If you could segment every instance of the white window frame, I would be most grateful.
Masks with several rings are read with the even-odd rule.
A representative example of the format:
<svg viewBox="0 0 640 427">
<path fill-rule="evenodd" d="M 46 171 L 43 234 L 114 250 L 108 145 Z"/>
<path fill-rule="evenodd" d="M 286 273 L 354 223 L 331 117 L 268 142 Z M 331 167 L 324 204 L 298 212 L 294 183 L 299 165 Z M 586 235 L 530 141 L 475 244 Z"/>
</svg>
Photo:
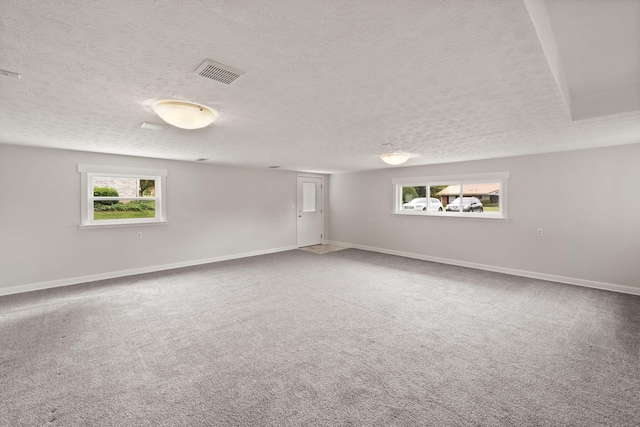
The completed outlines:
<svg viewBox="0 0 640 427">
<path fill-rule="evenodd" d="M 392 213 L 396 215 L 423 216 L 445 218 L 462 218 L 487 220 L 508 220 L 508 184 L 510 176 L 510 172 L 494 172 L 492 173 L 486 173 L 455 175 L 418 177 L 410 178 L 398 178 L 392 180 L 393 188 L 393 204 Z M 462 194 L 463 185 L 468 184 L 481 184 L 484 183 L 500 183 L 500 207 L 499 211 L 495 213 L 491 212 L 478 213 L 464 212 L 430 212 L 428 208 L 424 211 L 402 210 L 402 188 L 409 186 L 423 186 L 427 187 L 426 199 L 428 205 L 430 202 L 429 187 L 440 185 L 460 185 L 460 190 Z"/>
<path fill-rule="evenodd" d="M 153 169 L 125 167 L 102 165 L 78 164 L 78 171 L 81 175 L 81 222 L 78 228 L 98 228 L 132 226 L 151 225 L 159 225 L 168 223 L 166 212 L 166 179 L 168 175 L 168 171 L 164 169 Z M 155 181 L 155 197 L 144 197 L 143 200 L 155 200 L 155 218 L 137 218 L 110 220 L 93 220 L 94 201 L 99 199 L 95 197 L 91 184 L 94 176 L 122 178 L 131 178 Z M 141 198 L 125 197 L 114 197 L 115 200 L 138 200 Z M 107 200 L 108 198 L 100 197 L 99 200 Z"/>
</svg>

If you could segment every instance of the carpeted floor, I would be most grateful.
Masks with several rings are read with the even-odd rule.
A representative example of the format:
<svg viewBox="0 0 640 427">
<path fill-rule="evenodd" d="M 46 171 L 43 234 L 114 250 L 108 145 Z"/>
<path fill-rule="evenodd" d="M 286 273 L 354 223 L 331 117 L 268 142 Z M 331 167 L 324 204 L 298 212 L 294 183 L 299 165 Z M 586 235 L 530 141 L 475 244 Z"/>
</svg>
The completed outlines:
<svg viewBox="0 0 640 427">
<path fill-rule="evenodd" d="M 530 426 L 636 426 L 640 424 L 640 297 L 498 274 L 356 250 L 350 249 L 319 255 L 303 251 L 294 251 L 5 297 L 0 297 L 0 426 Z"/>
</svg>

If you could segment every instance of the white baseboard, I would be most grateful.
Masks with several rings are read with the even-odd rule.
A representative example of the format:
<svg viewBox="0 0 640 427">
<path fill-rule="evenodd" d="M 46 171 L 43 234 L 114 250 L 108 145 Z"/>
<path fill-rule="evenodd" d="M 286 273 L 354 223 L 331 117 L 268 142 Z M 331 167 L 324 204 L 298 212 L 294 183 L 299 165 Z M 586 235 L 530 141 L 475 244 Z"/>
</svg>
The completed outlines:
<svg viewBox="0 0 640 427">
<path fill-rule="evenodd" d="M 495 266 L 430 256 L 381 248 L 329 240 L 325 243 L 346 247 L 416 259 L 477 269 L 531 278 L 605 290 L 636 295 L 640 295 L 640 288 L 575 278 L 528 271 Z M 51 281 L 16 286 L 5 288 L 0 288 L 0 296 L 72 285 L 102 280 L 160 271 L 237 259 L 274 253 L 297 249 L 296 245 L 290 246 L 203 259 L 119 271 L 62 279 Z"/>
<path fill-rule="evenodd" d="M 268 254 L 298 249 L 296 245 L 250 252 L 222 256 L 211 258 L 145 267 L 90 275 L 37 283 L 10 287 L 6 288 L 0 288 L 0 296 L 40 290 L 84 283 L 95 281 L 115 278 L 160 271 L 193 266 L 224 261 Z"/>
<path fill-rule="evenodd" d="M 456 260 L 406 252 L 374 247 L 329 240 L 329 244 L 398 256 L 465 267 L 531 278 L 580 286 L 635 295 L 640 295 L 640 288 L 603 282 L 594 281 L 576 278 L 548 274 L 489 265 Z"/>
</svg>

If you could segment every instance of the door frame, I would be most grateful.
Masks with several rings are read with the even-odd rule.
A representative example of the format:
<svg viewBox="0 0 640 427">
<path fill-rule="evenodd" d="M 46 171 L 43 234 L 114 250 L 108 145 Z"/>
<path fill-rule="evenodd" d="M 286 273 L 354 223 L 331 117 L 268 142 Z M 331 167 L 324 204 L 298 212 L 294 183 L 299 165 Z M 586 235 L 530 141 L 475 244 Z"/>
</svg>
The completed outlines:
<svg viewBox="0 0 640 427">
<path fill-rule="evenodd" d="M 300 181 L 300 178 L 309 178 L 320 179 L 320 187 L 318 195 L 318 203 L 320 207 L 320 222 L 321 240 L 320 244 L 324 244 L 326 240 L 324 230 L 325 226 L 324 205 L 325 199 L 324 195 L 325 181 L 325 177 L 322 175 L 299 173 L 296 178 L 296 247 L 304 247 L 299 244 L 299 222 L 298 217 L 301 212 L 302 206 L 302 201 L 301 197 L 302 193 Z"/>
</svg>

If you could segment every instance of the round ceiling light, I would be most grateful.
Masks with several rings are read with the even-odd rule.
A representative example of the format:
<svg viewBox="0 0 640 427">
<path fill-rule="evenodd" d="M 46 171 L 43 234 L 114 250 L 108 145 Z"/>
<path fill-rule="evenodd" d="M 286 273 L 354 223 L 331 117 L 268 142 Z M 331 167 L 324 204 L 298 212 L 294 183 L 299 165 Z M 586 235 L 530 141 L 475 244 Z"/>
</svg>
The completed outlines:
<svg viewBox="0 0 640 427">
<path fill-rule="evenodd" d="M 409 155 L 400 153 L 390 153 L 388 154 L 384 154 L 379 157 L 386 163 L 392 165 L 399 165 L 404 163 L 409 159 Z"/>
<path fill-rule="evenodd" d="M 210 125 L 220 117 L 219 113 L 205 106 L 189 102 L 173 100 L 160 100 L 154 104 L 153 109 L 156 114 L 164 121 L 174 126 L 184 129 L 199 129 Z"/>
</svg>

